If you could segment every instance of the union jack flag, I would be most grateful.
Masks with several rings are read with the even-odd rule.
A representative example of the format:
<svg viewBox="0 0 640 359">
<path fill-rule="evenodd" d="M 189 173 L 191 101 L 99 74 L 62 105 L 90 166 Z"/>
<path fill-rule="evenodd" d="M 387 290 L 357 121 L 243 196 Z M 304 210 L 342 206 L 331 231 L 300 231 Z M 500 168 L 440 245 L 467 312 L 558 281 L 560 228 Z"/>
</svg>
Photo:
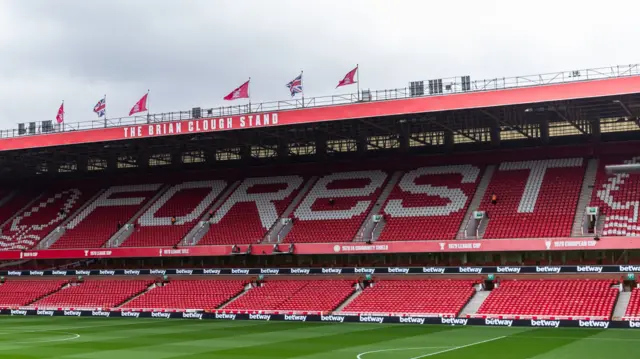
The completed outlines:
<svg viewBox="0 0 640 359">
<path fill-rule="evenodd" d="M 107 99 L 103 98 L 94 106 L 94 108 L 93 112 L 97 114 L 99 118 L 105 116 L 106 110 L 106 100 Z"/>
<path fill-rule="evenodd" d="M 294 97 L 297 93 L 301 93 L 303 92 L 302 81 L 302 72 L 300 75 L 286 85 L 289 89 L 292 97 Z"/>
</svg>

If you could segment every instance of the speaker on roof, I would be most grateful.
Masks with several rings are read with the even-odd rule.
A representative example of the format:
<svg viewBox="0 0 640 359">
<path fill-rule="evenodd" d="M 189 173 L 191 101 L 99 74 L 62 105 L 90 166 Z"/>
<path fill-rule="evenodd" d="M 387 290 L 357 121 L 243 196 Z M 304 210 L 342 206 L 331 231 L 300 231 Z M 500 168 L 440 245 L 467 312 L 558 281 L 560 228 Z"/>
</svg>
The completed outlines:
<svg viewBox="0 0 640 359">
<path fill-rule="evenodd" d="M 53 125 L 51 120 L 46 120 L 48 121 L 42 121 L 41 124 L 41 131 L 44 133 L 52 132 L 53 130 Z"/>
<path fill-rule="evenodd" d="M 470 76 L 462 76 L 461 79 L 461 90 L 464 91 L 470 91 L 471 89 Z"/>
<path fill-rule="evenodd" d="M 201 108 L 199 107 L 195 107 L 193 108 L 192 109 L 192 118 L 197 119 L 201 118 Z"/>
<path fill-rule="evenodd" d="M 442 79 L 437 79 L 435 80 L 429 80 L 429 94 L 442 94 L 443 92 L 443 88 Z"/>
<path fill-rule="evenodd" d="M 26 134 L 26 130 L 25 123 L 19 123 L 18 126 L 18 135 L 22 135 Z"/>
<path fill-rule="evenodd" d="M 419 96 L 423 96 L 424 94 L 424 81 L 412 81 L 414 82 L 410 82 L 410 87 L 409 85 L 410 92 L 410 96 L 412 97 Z"/>
</svg>

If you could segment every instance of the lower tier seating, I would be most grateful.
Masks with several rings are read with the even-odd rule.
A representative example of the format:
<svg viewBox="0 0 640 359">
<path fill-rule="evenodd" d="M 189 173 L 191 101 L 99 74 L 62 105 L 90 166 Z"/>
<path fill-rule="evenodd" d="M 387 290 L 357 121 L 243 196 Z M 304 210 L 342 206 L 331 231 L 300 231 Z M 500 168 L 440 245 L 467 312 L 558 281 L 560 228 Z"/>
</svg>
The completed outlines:
<svg viewBox="0 0 640 359">
<path fill-rule="evenodd" d="M 400 315 L 405 314 L 428 316 L 456 316 L 473 295 L 475 291 L 473 287 L 475 282 L 471 280 L 385 280 L 374 283 L 373 287 L 367 288 L 343 309 L 342 313 L 355 314 L 396 314 Z"/>
<path fill-rule="evenodd" d="M 625 314 L 625 319 L 637 320 L 640 316 L 640 288 L 635 288 L 632 292 Z"/>
<path fill-rule="evenodd" d="M 253 288 L 245 294 L 229 304 L 223 309 L 234 310 L 259 311 L 300 312 L 327 312 L 335 309 L 354 292 L 354 280 L 315 280 L 311 281 L 295 280 L 279 280 L 264 283 L 259 287 Z"/>
<path fill-rule="evenodd" d="M 619 289 L 611 287 L 616 281 L 608 280 L 505 280 L 500 282 L 498 288 L 494 289 L 478 310 L 477 315 L 527 318 L 532 317 L 552 317 L 558 319 L 572 317 L 572 318 L 609 319 L 612 313 Z"/>
<path fill-rule="evenodd" d="M 36 300 L 56 291 L 62 287 L 67 281 L 55 280 L 17 280 L 15 281 L 8 281 L 0 286 L 0 307 L 15 307 L 28 305 Z"/>
<path fill-rule="evenodd" d="M 144 280 L 90 280 L 83 283 L 74 284 L 40 300 L 32 304 L 32 306 L 42 308 L 111 308 L 121 304 L 135 295 L 144 291 L 152 282 Z"/>
<path fill-rule="evenodd" d="M 208 310 L 217 308 L 235 296 L 242 292 L 246 281 L 238 280 L 176 280 L 162 286 L 155 288 L 144 294 L 125 304 L 122 308 L 133 309 L 195 309 Z"/>
</svg>

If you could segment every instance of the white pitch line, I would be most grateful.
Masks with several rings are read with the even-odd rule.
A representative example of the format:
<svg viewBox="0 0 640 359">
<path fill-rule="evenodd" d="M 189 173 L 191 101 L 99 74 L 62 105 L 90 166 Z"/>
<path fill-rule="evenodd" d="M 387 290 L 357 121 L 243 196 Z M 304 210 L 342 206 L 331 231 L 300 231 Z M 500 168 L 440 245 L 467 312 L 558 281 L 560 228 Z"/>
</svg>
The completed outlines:
<svg viewBox="0 0 640 359">
<path fill-rule="evenodd" d="M 368 354 L 383 352 L 394 351 L 412 350 L 423 349 L 433 349 L 452 348 L 448 346 L 435 346 L 433 347 L 423 347 L 403 348 L 394 348 L 377 350 L 365 352 L 361 353 L 357 355 L 357 359 L 362 359 L 362 357 Z"/>
<path fill-rule="evenodd" d="M 35 340 L 24 342 L 13 342 L 11 343 L 18 344 L 31 344 L 44 343 L 57 342 L 73 340 L 77 339 L 81 337 L 80 334 L 68 332 L 58 331 L 56 332 L 60 333 L 69 334 L 73 335 L 73 337 L 57 339 L 45 340 Z"/>
<path fill-rule="evenodd" d="M 508 337 L 506 336 L 502 336 L 490 339 L 469 344 L 448 349 L 436 352 L 423 355 L 412 358 L 410 359 L 416 359 L 433 356 L 465 348 L 477 345 L 494 341 L 502 339 Z"/>
</svg>

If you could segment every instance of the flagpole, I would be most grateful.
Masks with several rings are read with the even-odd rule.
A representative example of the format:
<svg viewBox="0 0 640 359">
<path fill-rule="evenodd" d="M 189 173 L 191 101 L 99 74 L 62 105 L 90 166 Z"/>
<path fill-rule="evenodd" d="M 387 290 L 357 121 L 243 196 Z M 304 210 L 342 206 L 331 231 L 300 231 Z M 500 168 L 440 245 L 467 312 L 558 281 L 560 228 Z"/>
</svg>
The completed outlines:
<svg viewBox="0 0 640 359">
<path fill-rule="evenodd" d="M 301 90 L 302 98 L 302 107 L 305 107 L 304 98 L 304 93 L 303 76 L 303 70 L 301 70 L 301 76 L 300 74 L 301 82 L 301 86 L 302 92 Z"/>
<path fill-rule="evenodd" d="M 359 64 L 357 64 L 356 69 L 356 73 L 357 79 L 356 77 L 357 89 L 357 93 L 358 101 L 360 101 L 360 89 L 359 72 Z"/>
<path fill-rule="evenodd" d="M 62 131 L 64 131 L 64 126 L 65 122 L 64 119 L 65 115 L 64 100 L 62 100 L 62 105 L 61 105 L 63 110 L 62 113 L 62 121 L 61 128 L 62 126 Z"/>
<path fill-rule="evenodd" d="M 104 104 L 105 108 L 104 109 L 104 127 L 107 128 L 108 123 L 107 119 L 106 108 L 106 93 L 103 98 L 104 100 Z"/>
<path fill-rule="evenodd" d="M 249 77 L 248 83 L 247 94 L 248 92 L 249 104 L 249 113 L 251 113 L 251 84 L 250 86 L 251 77 Z"/>
<path fill-rule="evenodd" d="M 150 123 L 150 118 L 149 103 L 148 96 L 150 91 L 148 88 L 147 95 L 146 103 L 147 111 L 147 123 Z"/>
</svg>

